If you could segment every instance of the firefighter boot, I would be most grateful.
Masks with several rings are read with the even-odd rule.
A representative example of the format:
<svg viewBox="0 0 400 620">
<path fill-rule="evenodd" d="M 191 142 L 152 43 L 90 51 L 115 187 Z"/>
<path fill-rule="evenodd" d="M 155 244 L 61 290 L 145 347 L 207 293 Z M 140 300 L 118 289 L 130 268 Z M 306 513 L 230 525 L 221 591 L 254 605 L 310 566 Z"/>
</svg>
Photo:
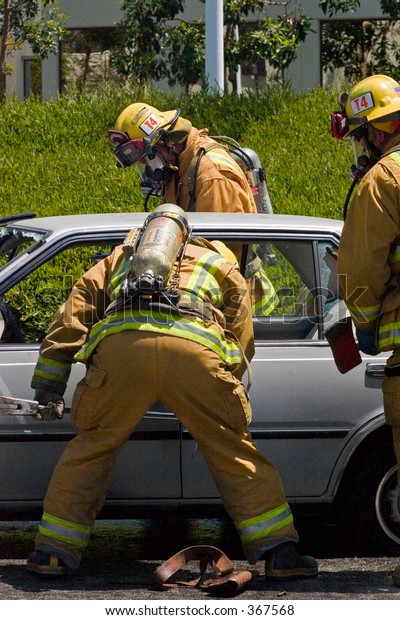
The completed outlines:
<svg viewBox="0 0 400 620">
<path fill-rule="evenodd" d="M 37 550 L 30 555 L 27 561 L 26 568 L 29 572 L 35 573 L 41 576 L 59 577 L 73 574 L 75 571 L 69 567 L 59 558 L 50 553 L 39 550 Z"/>
<path fill-rule="evenodd" d="M 394 585 L 399 586 L 400 588 L 400 565 L 398 565 L 394 570 L 392 577 Z"/>
<path fill-rule="evenodd" d="M 298 553 L 292 541 L 278 545 L 265 554 L 265 578 L 286 579 L 315 576 L 318 572 L 318 565 L 315 559 L 309 556 L 303 556 Z"/>
</svg>

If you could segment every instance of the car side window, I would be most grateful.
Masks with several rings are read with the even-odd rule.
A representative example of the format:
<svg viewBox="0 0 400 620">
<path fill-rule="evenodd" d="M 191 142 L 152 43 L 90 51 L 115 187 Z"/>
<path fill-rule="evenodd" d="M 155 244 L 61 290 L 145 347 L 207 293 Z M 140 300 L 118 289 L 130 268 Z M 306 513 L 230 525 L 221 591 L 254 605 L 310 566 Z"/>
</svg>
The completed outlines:
<svg viewBox="0 0 400 620">
<path fill-rule="evenodd" d="M 0 311 L 3 323 L 0 344 L 5 344 L 22 342 L 31 343 L 40 343 L 44 337 L 55 313 L 62 303 L 67 299 L 74 284 L 86 271 L 110 252 L 110 245 L 97 245 L 70 247 L 50 259 L 29 274 L 7 292 L 0 301 Z"/>
<path fill-rule="evenodd" d="M 336 261 L 333 248 L 329 243 L 321 243 L 314 245 L 312 241 L 283 240 L 275 240 L 271 242 L 263 242 L 252 245 L 247 257 L 246 276 L 248 280 L 251 274 L 251 283 L 255 337 L 259 340 L 298 340 L 316 338 L 321 336 L 324 317 L 337 301 L 337 293 L 335 284 L 336 272 Z"/>
<path fill-rule="evenodd" d="M 347 316 L 348 312 L 343 300 L 340 299 L 337 272 L 337 247 L 330 243 L 319 243 L 318 249 L 319 255 L 320 274 L 321 282 L 321 297 L 323 301 L 323 311 L 322 315 L 324 332 L 335 323 Z"/>
</svg>

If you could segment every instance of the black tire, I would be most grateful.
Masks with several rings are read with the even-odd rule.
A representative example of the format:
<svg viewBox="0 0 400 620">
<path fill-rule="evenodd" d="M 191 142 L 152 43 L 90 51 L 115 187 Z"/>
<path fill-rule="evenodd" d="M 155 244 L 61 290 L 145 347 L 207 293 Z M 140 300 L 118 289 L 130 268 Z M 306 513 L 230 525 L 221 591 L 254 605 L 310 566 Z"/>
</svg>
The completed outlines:
<svg viewBox="0 0 400 620">
<path fill-rule="evenodd" d="M 394 515 L 393 510 L 397 502 L 396 492 L 397 486 L 397 467 L 391 439 L 388 433 L 379 444 L 373 443 L 359 455 L 355 463 L 350 465 L 351 470 L 345 481 L 339 508 L 339 521 L 342 533 L 345 538 L 347 548 L 357 555 L 367 555 L 378 556 L 400 554 L 400 519 Z"/>
</svg>

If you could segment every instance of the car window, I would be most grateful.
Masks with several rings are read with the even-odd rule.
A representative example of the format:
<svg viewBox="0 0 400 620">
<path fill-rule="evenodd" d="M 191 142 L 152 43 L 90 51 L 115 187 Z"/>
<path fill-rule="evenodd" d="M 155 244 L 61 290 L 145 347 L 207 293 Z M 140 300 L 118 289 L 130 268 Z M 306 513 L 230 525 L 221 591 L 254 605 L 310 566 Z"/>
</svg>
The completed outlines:
<svg viewBox="0 0 400 620">
<path fill-rule="evenodd" d="M 18 255 L 27 250 L 44 237 L 45 233 L 38 231 L 25 230 L 20 228 L 14 227 L 10 225 L 1 229 L 0 232 L 0 270 L 6 264 Z"/>
<path fill-rule="evenodd" d="M 330 242 L 323 242 L 288 240 L 275 240 L 270 242 L 263 242 L 252 245 L 248 253 L 246 266 L 247 276 L 252 272 L 252 296 L 255 337 L 260 340 L 294 340 L 322 338 L 326 319 L 331 317 L 338 302 L 336 279 L 336 267 L 335 246 Z"/>
<path fill-rule="evenodd" d="M 330 241 L 309 241 L 289 239 L 276 239 L 246 245 L 244 268 L 247 279 L 251 284 L 255 337 L 259 340 L 295 340 L 323 338 L 324 331 L 329 324 L 338 320 L 338 313 L 345 311 L 338 299 L 336 276 L 336 246 Z M 68 297 L 74 283 L 94 264 L 109 254 L 113 248 L 110 243 L 104 244 L 95 243 L 67 248 L 43 264 L 26 276 L 0 299 L 0 344 L 24 342 L 29 343 L 41 343 L 57 309 Z"/>
<path fill-rule="evenodd" d="M 86 271 L 110 252 L 110 244 L 104 245 L 97 245 L 69 247 L 46 262 L 30 273 L 6 293 L 0 301 L 0 310 L 6 325 L 2 335 L 0 343 L 22 342 L 31 343 L 38 343 L 42 341 L 56 311 L 63 302 L 67 299 L 74 284 L 81 276 Z"/>
<path fill-rule="evenodd" d="M 323 333 L 335 323 L 347 316 L 348 312 L 344 303 L 339 296 L 337 269 L 337 247 L 330 243 L 324 243 L 320 242 L 318 246 L 321 286 L 322 315 L 323 325 Z"/>
</svg>

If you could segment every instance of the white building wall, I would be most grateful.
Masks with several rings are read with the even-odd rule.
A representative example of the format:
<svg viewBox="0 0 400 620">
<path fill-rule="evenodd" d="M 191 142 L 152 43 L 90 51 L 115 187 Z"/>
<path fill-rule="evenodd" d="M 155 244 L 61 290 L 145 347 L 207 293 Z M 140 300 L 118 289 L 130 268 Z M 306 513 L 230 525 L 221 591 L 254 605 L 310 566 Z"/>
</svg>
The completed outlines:
<svg viewBox="0 0 400 620">
<path fill-rule="evenodd" d="M 11 97 L 15 94 L 21 101 L 24 97 L 24 86 L 23 82 L 24 78 L 23 71 L 23 56 L 27 54 L 29 50 L 25 49 L 23 53 L 20 49 L 7 57 L 7 62 L 13 69 L 11 74 L 6 76 L 5 84 L 6 86 L 6 93 L 7 97 Z"/>
<path fill-rule="evenodd" d="M 305 42 L 301 44 L 298 57 L 287 70 L 287 76 L 294 90 L 305 90 L 320 84 L 321 78 L 320 55 L 319 51 L 320 39 L 320 21 L 327 19 L 320 7 L 318 0 L 303 0 L 298 2 L 303 13 L 312 19 L 312 28 L 315 32 L 308 33 Z M 119 0 L 58 0 L 59 7 L 67 15 L 66 28 L 104 27 L 113 26 L 119 22 L 123 14 Z M 44 99 L 57 96 L 59 87 L 59 60 L 56 54 L 43 61 L 43 80 L 42 93 Z M 15 53 L 12 60 L 14 67 L 14 74 L 6 78 L 6 91 L 8 96 L 15 94 L 22 99 L 24 95 L 23 90 L 23 57 L 29 56 L 29 48 L 23 51 Z M 378 18 L 382 16 L 378 0 L 361 0 L 361 6 L 357 11 L 341 16 L 340 19 L 363 18 Z M 205 5 L 198 0 L 186 0 L 186 7 L 183 17 L 187 20 L 204 19 Z M 278 6 L 271 6 L 268 12 L 271 16 L 283 14 L 283 8 Z M 293 8 L 296 3 L 292 0 Z"/>
<path fill-rule="evenodd" d="M 121 0 L 58 0 L 58 4 L 63 13 L 67 14 L 66 27 L 71 28 L 98 27 L 103 27 L 112 26 L 121 20 L 123 14 L 121 8 Z"/>
<path fill-rule="evenodd" d="M 300 46 L 297 59 L 290 65 L 287 71 L 286 76 L 294 90 L 305 90 L 312 88 L 321 83 L 320 47 L 321 25 L 321 21 L 327 20 L 327 17 L 319 6 L 318 0 L 302 0 L 301 5 L 302 13 L 311 19 L 312 23 L 311 27 L 315 32 L 308 32 L 305 40 Z M 352 19 L 377 18 L 382 17 L 378 0 L 361 0 L 361 6 L 357 11 L 338 16 L 334 18 L 346 20 Z M 271 16 L 282 15 L 282 10 L 277 7 L 271 7 L 270 12 Z"/>
</svg>

